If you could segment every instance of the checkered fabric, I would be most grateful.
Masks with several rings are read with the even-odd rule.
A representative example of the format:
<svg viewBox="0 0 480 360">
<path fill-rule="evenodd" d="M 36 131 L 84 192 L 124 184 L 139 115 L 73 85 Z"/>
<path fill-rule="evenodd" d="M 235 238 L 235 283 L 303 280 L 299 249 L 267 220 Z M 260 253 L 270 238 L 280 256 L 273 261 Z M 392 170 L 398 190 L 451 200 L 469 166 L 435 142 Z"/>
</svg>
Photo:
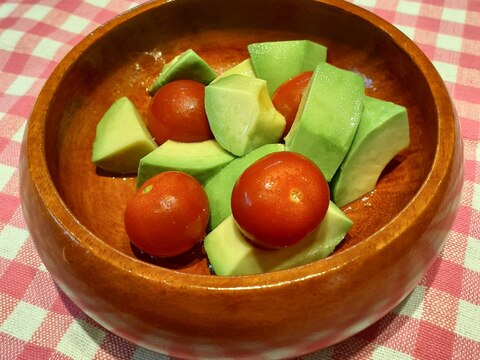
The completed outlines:
<svg viewBox="0 0 480 360">
<path fill-rule="evenodd" d="M 92 320 L 71 302 L 54 283 L 39 258 L 30 238 L 20 209 L 18 163 L 21 142 L 26 123 L 37 95 L 51 72 L 66 53 L 87 34 L 119 13 L 140 3 L 124 0 L 1 0 L 0 5 L 0 360 L 27 359 L 165 359 L 169 357 L 150 352 L 107 331 Z M 372 11 L 395 25 L 419 45 L 440 72 L 455 102 L 461 124 L 465 147 L 465 183 L 458 215 L 443 252 L 425 277 L 408 297 L 393 311 L 368 329 L 343 342 L 308 356 L 303 359 L 447 359 L 480 360 L 480 41 L 480 0 L 354 0 L 356 4 Z"/>
</svg>

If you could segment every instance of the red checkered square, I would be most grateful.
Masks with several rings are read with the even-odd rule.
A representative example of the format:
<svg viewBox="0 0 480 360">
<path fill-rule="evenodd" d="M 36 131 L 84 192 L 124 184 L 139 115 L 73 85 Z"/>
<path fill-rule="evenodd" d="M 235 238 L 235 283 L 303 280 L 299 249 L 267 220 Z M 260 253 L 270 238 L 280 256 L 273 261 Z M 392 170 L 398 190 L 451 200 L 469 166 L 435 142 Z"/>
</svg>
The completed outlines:
<svg viewBox="0 0 480 360">
<path fill-rule="evenodd" d="M 453 358 L 456 360 L 471 359 L 476 359 L 480 358 L 480 343 L 467 338 L 460 336 L 456 336 L 454 344 L 454 353 L 457 355 Z"/>
<path fill-rule="evenodd" d="M 439 32 L 442 34 L 446 34 L 454 36 L 462 37 L 464 25 L 460 23 L 448 21 L 442 21 L 440 24 L 439 28 Z"/>
<path fill-rule="evenodd" d="M 477 161 L 473 160 L 466 159 L 464 165 L 465 165 L 464 170 L 464 177 L 465 181 L 469 181 L 473 182 L 475 181 L 477 177 L 476 162 Z M 465 183 L 464 185 L 464 191 L 465 189 Z M 472 199 L 471 195 L 469 198 Z"/>
<path fill-rule="evenodd" d="M 4 150 L 2 145 L 5 139 L 5 145 L 21 128 L 26 121 L 22 118 L 17 116 L 11 115 L 7 115 L 0 120 L 0 153 Z"/>
<path fill-rule="evenodd" d="M 43 264 L 36 250 L 32 240 L 28 238 L 25 242 L 20 250 L 16 256 L 15 261 L 19 262 L 27 266 L 37 269 Z M 25 225 L 23 228 L 26 229 Z"/>
<path fill-rule="evenodd" d="M 469 25 L 471 24 L 466 24 L 464 27 L 464 29 L 463 36 L 468 39 L 479 41 L 480 41 L 480 32 L 477 30 L 479 30 L 477 26 Z"/>
<path fill-rule="evenodd" d="M 17 198 L 19 205 L 15 210 L 12 215 L 10 219 L 9 224 L 15 227 L 25 229 L 26 227 L 25 222 L 20 204 L 20 202 L 19 198 Z M 0 198 L 1 200 L 1 195 Z"/>
<path fill-rule="evenodd" d="M 11 53 L 7 59 L 8 59 L 6 63 L 2 66 L 3 70 L 3 71 L 18 74 L 22 73 L 30 57 L 28 54 L 16 53 Z"/>
<path fill-rule="evenodd" d="M 467 235 L 451 231 L 445 244 L 442 252 L 441 257 L 444 261 L 450 261 L 452 262 L 462 269 L 466 251 L 467 245 Z M 447 270 L 445 266 L 444 270 Z"/>
<path fill-rule="evenodd" d="M 1 326 L 11 313 L 12 313 L 19 301 L 18 299 L 3 293 L 4 292 L 0 292 L 0 306 L 1 310 L 0 315 L 0 326 Z"/>
<path fill-rule="evenodd" d="M 419 325 L 418 334 L 415 348 L 413 354 L 416 358 L 424 360 L 438 360 L 442 359 L 446 360 L 451 358 L 453 348 L 456 336 L 451 332 L 426 321 L 422 321 Z M 435 348 L 432 350 L 432 344 L 435 344 Z"/>
<path fill-rule="evenodd" d="M 458 307 L 458 298 L 448 293 L 436 289 L 432 287 L 426 291 L 424 300 L 422 321 L 423 320 L 449 331 L 454 331 L 456 323 L 456 317 L 451 315 L 457 313 Z M 461 287 L 461 279 L 459 284 Z"/>
<path fill-rule="evenodd" d="M 92 19 L 96 22 L 100 24 L 110 20 L 111 19 L 116 15 L 118 15 L 116 13 L 106 9 L 102 9 L 102 10 L 98 12 L 98 14 Z"/>
<path fill-rule="evenodd" d="M 16 197 L 19 197 L 19 172 L 20 171 L 16 170 L 15 171 L 8 182 L 3 189 L 3 193 Z M 24 225 L 20 227 L 24 228 Z"/>
<path fill-rule="evenodd" d="M 48 348 L 39 346 L 32 344 L 28 343 L 30 344 L 26 344 L 23 350 L 19 355 L 18 360 L 33 360 L 31 359 L 40 360 L 48 360 L 54 351 L 53 349 Z"/>
<path fill-rule="evenodd" d="M 5 360 L 17 359 L 22 352 L 25 346 L 25 342 L 0 331 L 0 353 Z"/>
<path fill-rule="evenodd" d="M 466 268 L 464 272 L 462 287 L 461 299 L 480 307 L 480 277 L 477 271 Z"/>
<path fill-rule="evenodd" d="M 463 52 L 460 56 L 459 65 L 464 68 L 471 68 L 476 69 L 480 63 L 480 53 L 474 53 L 472 54 Z M 478 102 L 473 102 L 476 103 Z"/>
<path fill-rule="evenodd" d="M 26 119 L 30 117 L 34 105 L 36 100 L 36 96 L 22 96 L 24 97 L 17 98 L 16 101 L 12 102 L 12 104 L 9 111 L 12 115 L 20 116 L 21 118 Z"/>
<path fill-rule="evenodd" d="M 8 267 L 10 263 L 10 260 L 5 259 L 5 258 L 0 256 L 0 277 L 2 276 Z M 0 233 L 3 229 L 4 227 L 5 226 L 0 224 Z"/>
<path fill-rule="evenodd" d="M 480 211 L 475 209 L 473 209 L 472 212 L 471 224 L 470 236 L 476 238 L 476 239 L 480 239 Z"/>
<path fill-rule="evenodd" d="M 100 347 L 93 360 L 102 360 L 110 358 L 115 359 L 132 359 L 133 356 L 136 349 L 136 346 L 132 343 L 108 332 L 107 332 Z"/>
<path fill-rule="evenodd" d="M 38 346 L 47 347 L 53 349 L 55 349 L 65 333 L 67 331 L 74 319 L 72 316 L 67 316 L 49 312 L 44 319 L 40 326 L 33 335 L 33 336 L 30 342 Z"/>
<path fill-rule="evenodd" d="M 56 292 L 57 289 L 55 284 L 48 273 L 43 271 L 38 271 L 32 281 L 29 287 L 24 296 L 24 301 L 29 302 L 29 303 L 48 310 L 52 307 L 56 300 L 55 296 L 51 296 Z"/>
<path fill-rule="evenodd" d="M 428 272 L 424 280 L 425 285 L 427 286 L 446 293 L 450 296 L 459 297 L 461 292 L 461 287 L 463 272 L 463 265 L 457 264 L 445 259 L 437 258 L 432 267 L 434 270 Z"/>
<path fill-rule="evenodd" d="M 456 84 L 454 94 L 455 97 L 464 101 L 475 103 L 480 97 L 480 88 L 476 88 L 472 86 L 459 84 Z"/>
<path fill-rule="evenodd" d="M 455 221 L 453 225 L 453 230 L 459 233 L 464 234 L 469 234 L 472 212 L 472 208 L 465 206 L 459 206 Z"/>
<path fill-rule="evenodd" d="M 54 351 L 51 356 L 49 360 L 72 360 L 72 358 L 71 357 L 61 353 L 57 351 Z M 107 358 L 106 360 L 110 360 L 110 359 Z M 111 359 L 111 360 L 115 360 L 116 359 Z"/>
<path fill-rule="evenodd" d="M 414 341 L 411 340 L 416 336 L 419 321 L 404 315 L 396 314 L 392 312 L 358 335 L 368 341 L 385 346 L 396 351 L 407 353 L 411 353 L 414 347 Z"/>
<path fill-rule="evenodd" d="M 33 279 L 37 271 L 37 270 L 29 266 L 24 265 L 13 260 L 0 279 L 0 293 L 3 293 L 18 299 L 22 299 L 25 293 Z"/>
<path fill-rule="evenodd" d="M 458 52 L 445 49 L 437 48 L 435 51 L 435 55 L 434 60 L 437 61 L 445 63 L 450 63 L 455 64 L 453 63 L 458 63 L 460 57 L 460 53 Z"/>
<path fill-rule="evenodd" d="M 4 152 L 7 146 L 10 142 L 10 140 L 2 136 L 0 138 L 0 154 Z"/>
<path fill-rule="evenodd" d="M 13 141 L 8 141 L 5 147 L 1 150 L 0 151 L 0 163 L 13 167 L 17 167 L 18 166 L 21 144 L 17 142 Z M 1 205 L 3 203 L 1 202 L 0 202 Z"/>
<path fill-rule="evenodd" d="M 20 201 L 18 197 L 11 196 L 6 194 L 0 193 L 0 222 L 5 224 L 10 222 L 16 210 L 20 208 Z"/>
<path fill-rule="evenodd" d="M 56 291 L 58 294 L 50 310 L 61 315 L 68 315 L 77 318 L 83 316 L 83 311 L 79 309 L 77 305 L 71 300 L 57 287 Z"/>
</svg>

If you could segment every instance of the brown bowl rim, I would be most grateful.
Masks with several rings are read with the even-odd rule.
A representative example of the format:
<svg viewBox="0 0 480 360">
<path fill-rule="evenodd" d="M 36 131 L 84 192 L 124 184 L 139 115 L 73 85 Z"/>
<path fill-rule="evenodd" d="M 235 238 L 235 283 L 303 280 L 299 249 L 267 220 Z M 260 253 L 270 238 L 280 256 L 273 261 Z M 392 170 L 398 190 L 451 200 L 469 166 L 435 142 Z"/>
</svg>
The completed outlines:
<svg viewBox="0 0 480 360">
<path fill-rule="evenodd" d="M 42 164 L 37 167 L 29 167 L 33 181 L 43 202 L 57 222 L 93 254 L 116 267 L 122 264 L 122 268 L 129 271 L 134 270 L 139 275 L 155 282 L 161 282 L 172 287 L 182 287 L 199 288 L 218 291 L 222 289 L 247 291 L 265 287 L 283 286 L 291 282 L 301 281 L 337 271 L 349 262 L 374 255 L 374 252 L 386 246 L 395 239 L 395 235 L 404 232 L 410 223 L 404 220 L 418 217 L 427 210 L 430 199 L 436 194 L 450 167 L 440 162 L 439 154 L 448 154 L 449 166 L 452 161 L 455 143 L 455 112 L 451 99 L 443 81 L 432 63 L 417 45 L 393 25 L 371 12 L 356 5 L 340 0 L 312 0 L 346 11 L 367 21 L 382 31 L 405 52 L 409 54 L 415 64 L 423 74 L 430 74 L 430 81 L 427 81 L 434 98 L 439 120 L 437 136 L 438 141 L 431 169 L 419 190 L 403 209 L 388 223 L 375 233 L 357 244 L 333 256 L 308 264 L 285 270 L 262 274 L 235 276 L 215 276 L 192 274 L 164 268 L 147 263 L 120 252 L 103 241 L 80 223 L 63 201 L 50 175 L 45 154 L 45 136 L 30 137 L 30 128 L 42 126 L 40 133 L 45 135 L 45 123 L 49 111 L 49 105 L 55 94 L 55 90 L 81 54 L 106 33 L 130 19 L 154 8 L 177 0 L 160 0 L 146 3 L 124 12 L 93 31 L 77 44 L 61 61 L 47 80 L 36 101 L 24 137 L 28 148 L 34 147 L 38 151 L 27 151 L 30 163 Z"/>
</svg>

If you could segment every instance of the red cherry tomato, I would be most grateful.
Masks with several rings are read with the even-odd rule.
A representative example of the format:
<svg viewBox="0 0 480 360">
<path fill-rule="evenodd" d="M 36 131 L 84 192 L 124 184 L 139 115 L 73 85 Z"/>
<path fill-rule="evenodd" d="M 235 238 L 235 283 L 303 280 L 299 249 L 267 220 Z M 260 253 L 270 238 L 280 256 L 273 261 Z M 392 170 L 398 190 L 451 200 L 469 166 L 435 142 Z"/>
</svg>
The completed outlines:
<svg viewBox="0 0 480 360">
<path fill-rule="evenodd" d="M 286 123 L 285 129 L 282 137 L 285 137 L 289 131 L 293 123 L 301 101 L 302 96 L 309 81 L 314 72 L 308 71 L 300 74 L 284 82 L 273 94 L 272 99 L 273 104 L 277 110 L 285 117 Z"/>
<path fill-rule="evenodd" d="M 212 139 L 213 135 L 210 129 L 204 106 L 204 101 L 205 85 L 196 81 L 190 80 L 178 80 L 166 84 L 159 89 L 155 94 L 151 102 L 147 118 L 148 127 L 155 140 L 159 145 L 170 139 L 181 142 L 195 142 Z"/>
<path fill-rule="evenodd" d="M 207 195 L 199 182 L 191 176 L 181 172 L 170 171 L 161 173 L 149 179 L 140 187 L 135 195 L 128 203 L 125 211 L 124 218 L 126 231 L 132 243 L 146 253 L 159 257 L 169 257 L 178 255 L 188 250 L 204 238 L 209 217 L 209 207 Z"/>
<path fill-rule="evenodd" d="M 319 225 L 325 216 L 329 203 L 329 187 L 322 173 L 314 163 L 302 155 L 291 152 L 284 151 L 271 154 L 261 158 L 244 171 L 237 181 L 232 192 L 231 204 L 233 217 L 244 235 L 255 243 L 268 248 L 279 248 L 292 245 L 303 239 Z"/>
</svg>

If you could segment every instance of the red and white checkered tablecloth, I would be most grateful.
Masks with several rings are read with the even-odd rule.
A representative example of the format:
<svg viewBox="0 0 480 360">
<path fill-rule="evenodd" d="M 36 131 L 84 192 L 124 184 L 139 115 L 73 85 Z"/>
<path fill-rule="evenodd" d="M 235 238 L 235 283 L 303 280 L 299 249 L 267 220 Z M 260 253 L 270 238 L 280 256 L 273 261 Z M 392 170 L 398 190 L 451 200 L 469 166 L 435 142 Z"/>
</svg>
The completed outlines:
<svg viewBox="0 0 480 360">
<path fill-rule="evenodd" d="M 37 95 L 51 72 L 66 53 L 88 33 L 110 18 L 144 1 L 110 0 L 0 0 L 0 360 L 28 359 L 59 359 L 165 359 L 169 357 L 150 352 L 110 333 L 93 321 L 71 302 L 54 283 L 39 258 L 27 231 L 20 207 L 18 161 L 23 133 Z M 356 4 L 370 10 L 394 24 L 420 46 L 440 72 L 456 104 L 465 144 L 465 183 L 458 215 L 443 252 L 418 286 L 396 309 L 365 331 L 337 345 L 304 357 L 304 359 L 373 359 L 377 360 L 440 359 L 480 360 L 480 0 L 354 0 Z"/>
</svg>

